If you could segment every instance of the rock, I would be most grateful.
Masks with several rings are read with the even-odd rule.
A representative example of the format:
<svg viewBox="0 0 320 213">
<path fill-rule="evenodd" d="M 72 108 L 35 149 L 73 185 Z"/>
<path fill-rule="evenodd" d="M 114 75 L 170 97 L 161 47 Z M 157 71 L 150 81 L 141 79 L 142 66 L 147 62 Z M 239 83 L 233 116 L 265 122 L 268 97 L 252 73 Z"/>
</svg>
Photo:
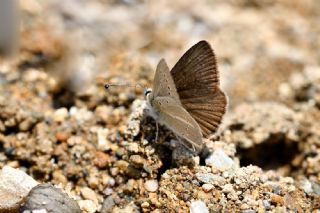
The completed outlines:
<svg viewBox="0 0 320 213">
<path fill-rule="evenodd" d="M 203 184 L 202 187 L 203 191 L 208 192 L 209 192 L 215 187 L 211 184 Z"/>
<path fill-rule="evenodd" d="M 37 122 L 37 118 L 32 115 L 31 116 L 22 121 L 19 125 L 20 132 L 21 131 L 27 131 Z"/>
<path fill-rule="evenodd" d="M 246 203 L 242 203 L 240 207 L 241 210 L 247 210 L 249 207 L 250 206 Z"/>
<path fill-rule="evenodd" d="M 313 189 L 314 193 L 318 196 L 320 196 L 320 185 L 316 183 L 313 184 Z"/>
<path fill-rule="evenodd" d="M 126 170 L 125 171 L 128 176 L 132 178 L 136 179 L 140 178 L 142 174 L 141 170 L 135 168 L 134 166 L 130 165 L 126 168 Z"/>
<path fill-rule="evenodd" d="M 96 204 L 91 200 L 80 200 L 78 203 L 80 207 L 83 212 L 93 213 L 97 211 L 97 209 L 98 209 Z"/>
<path fill-rule="evenodd" d="M 271 206 L 268 200 L 263 200 L 262 203 L 265 210 L 270 210 L 271 208 Z"/>
<path fill-rule="evenodd" d="M 109 188 L 107 188 L 103 191 L 105 195 L 111 195 L 113 191 L 113 189 Z"/>
<path fill-rule="evenodd" d="M 270 197 L 271 201 L 271 203 L 282 206 L 284 205 L 284 199 L 283 197 L 276 194 L 272 194 Z"/>
<path fill-rule="evenodd" d="M 110 197 L 107 197 L 104 201 L 102 205 L 101 213 L 106 213 L 111 212 L 113 207 L 115 204 L 114 200 L 113 200 L 112 196 L 108 196 Z"/>
<path fill-rule="evenodd" d="M 4 166 L 0 174 L 0 212 L 11 211 L 15 211 L 19 209 L 21 203 L 28 194 L 30 190 L 38 184 L 34 179 L 22 171 L 12 168 L 8 166 Z"/>
<path fill-rule="evenodd" d="M 68 117 L 69 113 L 67 109 L 65 108 L 59 108 L 61 109 L 57 109 L 54 113 L 53 118 L 55 122 L 62 122 Z"/>
<path fill-rule="evenodd" d="M 146 161 L 144 158 L 139 155 L 131 155 L 130 158 L 130 163 L 134 165 L 134 166 L 138 168 L 142 168 Z"/>
<path fill-rule="evenodd" d="M 94 165 L 98 167 L 100 169 L 102 169 L 106 167 L 110 161 L 110 159 L 109 155 L 103 152 L 99 151 L 97 151 L 95 155 L 95 157 L 93 161 Z"/>
<path fill-rule="evenodd" d="M 206 165 L 214 167 L 214 169 L 219 169 L 217 170 L 224 171 L 230 169 L 234 165 L 234 161 L 227 155 L 225 154 L 223 150 L 219 149 L 219 150 L 214 151 L 213 155 L 212 153 L 206 160 L 205 159 Z"/>
<path fill-rule="evenodd" d="M 230 193 L 234 191 L 233 186 L 232 184 L 227 184 L 222 187 L 222 192 L 226 193 Z"/>
<path fill-rule="evenodd" d="M 58 171 L 54 171 L 52 175 L 53 180 L 54 182 L 60 184 L 58 183 L 63 183 L 61 184 L 66 185 L 68 181 L 68 180 L 60 170 L 56 170 Z"/>
<path fill-rule="evenodd" d="M 81 195 L 82 195 L 84 199 L 89 200 L 91 200 L 97 204 L 98 204 L 98 199 L 96 193 L 91 189 L 87 187 L 83 188 L 80 189 Z"/>
<path fill-rule="evenodd" d="M 256 213 L 256 211 L 249 209 L 248 210 L 244 210 L 240 212 L 242 213 Z"/>
<path fill-rule="evenodd" d="M 150 204 L 147 202 L 143 202 L 141 205 L 142 208 L 146 208 L 150 207 Z"/>
<path fill-rule="evenodd" d="M 83 108 L 71 107 L 69 111 L 70 115 L 76 119 L 79 123 L 82 123 L 92 118 L 93 116 L 93 112 L 88 110 L 89 109 Z"/>
<path fill-rule="evenodd" d="M 57 132 L 56 135 L 55 134 L 57 140 L 61 142 L 63 142 L 67 141 L 70 136 L 71 135 L 67 132 Z"/>
<path fill-rule="evenodd" d="M 144 183 L 144 187 L 145 187 L 147 191 L 152 192 L 154 192 L 158 190 L 158 181 L 156 180 L 148 180 Z"/>
<path fill-rule="evenodd" d="M 106 128 L 102 129 L 102 128 L 97 130 L 98 147 L 98 148 L 103 151 L 106 151 L 111 150 L 111 145 L 109 141 L 107 140 L 107 136 L 109 132 L 109 129 Z"/>
<path fill-rule="evenodd" d="M 314 189 L 315 189 L 317 188 L 315 183 L 314 185 L 311 181 L 307 180 L 304 180 L 302 183 L 302 188 L 306 194 L 309 194 L 314 193 Z"/>
<path fill-rule="evenodd" d="M 217 186 L 224 184 L 225 180 L 224 178 L 218 175 L 217 175 L 210 173 L 196 173 L 196 176 L 198 180 L 204 183 L 209 183 L 215 185 L 219 185 Z"/>
<path fill-rule="evenodd" d="M 206 205 L 203 201 L 198 200 L 196 201 L 192 201 L 190 207 L 190 213 L 209 213 L 209 211 Z"/>
<path fill-rule="evenodd" d="M 130 143 L 130 145 L 128 147 L 128 151 L 135 153 L 138 153 L 139 151 L 139 145 L 136 143 Z"/>
<path fill-rule="evenodd" d="M 21 209 L 21 212 L 26 211 L 30 211 L 35 210 L 44 209 L 48 212 L 53 213 L 62 213 L 60 212 L 69 213 L 80 213 L 81 211 L 76 201 L 75 201 L 67 196 L 67 194 L 63 193 L 61 190 L 54 187 L 50 184 L 40 184 L 32 189 L 28 195 Z"/>
</svg>

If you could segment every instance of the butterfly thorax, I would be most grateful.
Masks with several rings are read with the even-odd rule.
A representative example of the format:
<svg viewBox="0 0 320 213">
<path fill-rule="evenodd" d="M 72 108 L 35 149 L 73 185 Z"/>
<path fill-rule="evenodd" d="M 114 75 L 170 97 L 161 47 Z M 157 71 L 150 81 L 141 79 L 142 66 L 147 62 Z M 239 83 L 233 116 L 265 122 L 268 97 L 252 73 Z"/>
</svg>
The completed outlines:
<svg viewBox="0 0 320 213">
<path fill-rule="evenodd" d="M 151 105 L 153 104 L 151 104 L 153 99 L 154 99 L 151 89 L 149 89 L 147 94 L 146 92 L 145 95 L 147 104 L 146 105 L 146 109 L 147 115 L 151 117 L 157 121 L 158 122 L 160 122 L 159 116 L 159 112 L 154 108 L 155 107 Z"/>
</svg>

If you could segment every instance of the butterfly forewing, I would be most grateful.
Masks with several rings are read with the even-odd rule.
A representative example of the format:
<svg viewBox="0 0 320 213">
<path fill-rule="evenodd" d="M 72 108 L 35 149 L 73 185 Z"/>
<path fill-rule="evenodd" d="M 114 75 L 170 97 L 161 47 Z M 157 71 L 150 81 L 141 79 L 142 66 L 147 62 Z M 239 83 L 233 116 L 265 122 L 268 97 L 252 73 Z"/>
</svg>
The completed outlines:
<svg viewBox="0 0 320 213">
<path fill-rule="evenodd" d="M 153 87 L 152 94 L 152 98 L 159 97 L 172 97 L 173 99 L 177 101 L 177 103 L 181 104 L 176 89 L 174 82 L 170 73 L 170 72 L 169 68 L 164 59 L 161 59 L 157 66 L 156 72 L 155 74 Z"/>
<path fill-rule="evenodd" d="M 182 138 L 187 140 L 194 149 L 199 150 L 202 148 L 202 136 L 200 127 L 197 123 L 183 107 L 182 105 L 177 102 L 172 97 L 166 96 L 168 97 L 156 97 L 152 102 L 153 107 L 158 111 L 161 112 L 159 116 L 159 121 L 164 124 L 176 134 Z"/>
<path fill-rule="evenodd" d="M 225 94 L 219 89 L 219 79 L 215 56 L 213 51 L 209 44 L 205 41 L 201 41 L 192 47 L 184 54 L 171 71 L 171 74 L 182 105 L 198 123 L 204 136 L 207 136 L 216 131 L 226 110 L 226 106 L 227 102 Z"/>
</svg>

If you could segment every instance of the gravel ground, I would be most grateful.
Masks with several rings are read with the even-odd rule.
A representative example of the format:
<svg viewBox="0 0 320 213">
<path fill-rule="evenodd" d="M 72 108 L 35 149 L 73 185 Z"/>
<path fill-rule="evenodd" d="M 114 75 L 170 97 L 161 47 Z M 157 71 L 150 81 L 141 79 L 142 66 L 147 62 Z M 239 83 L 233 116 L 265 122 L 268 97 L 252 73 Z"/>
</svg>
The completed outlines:
<svg viewBox="0 0 320 213">
<path fill-rule="evenodd" d="M 230 0 L 204 1 L 159 1 L 127 0 L 120 1 L 106 0 L 97 1 L 71 0 L 63 2 L 52 0 L 45 1 L 30 0 L 21 2 L 22 31 L 20 41 L 21 50 L 14 59 L 0 58 L 0 185 L 0 212 L 17 212 L 31 209 L 42 194 L 52 195 L 48 206 L 36 206 L 51 212 L 239 212 L 245 213 L 280 212 L 320 212 L 320 40 L 319 13 L 320 5 L 318 1 Z M 228 111 L 218 132 L 204 141 L 207 149 L 198 155 L 191 153 L 178 143 L 175 136 L 161 125 L 157 142 L 155 120 L 144 116 L 143 109 L 146 104 L 140 87 L 115 87 L 105 90 L 104 83 L 138 83 L 151 88 L 156 63 L 162 58 L 166 58 L 170 68 L 191 45 L 202 39 L 209 40 L 217 55 L 222 87 L 229 99 Z"/>
</svg>

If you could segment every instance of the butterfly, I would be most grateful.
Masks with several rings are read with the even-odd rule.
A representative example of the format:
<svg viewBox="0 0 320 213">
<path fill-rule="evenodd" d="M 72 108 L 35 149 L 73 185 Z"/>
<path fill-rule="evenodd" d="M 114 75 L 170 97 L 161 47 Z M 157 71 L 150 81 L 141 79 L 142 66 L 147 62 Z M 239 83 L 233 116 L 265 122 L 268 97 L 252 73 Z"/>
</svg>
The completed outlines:
<svg viewBox="0 0 320 213">
<path fill-rule="evenodd" d="M 153 88 L 145 91 L 145 95 L 147 100 L 147 108 L 150 116 L 162 125 L 166 126 L 178 136 L 187 142 L 186 146 L 190 147 L 194 150 L 201 150 L 203 146 L 202 139 L 215 132 L 218 128 L 226 111 L 227 100 L 226 96 L 219 86 L 219 77 L 215 55 L 210 45 L 207 41 L 200 41 L 189 49 L 178 61 L 171 71 L 164 59 L 161 59 L 157 66 L 153 84 Z"/>
</svg>

